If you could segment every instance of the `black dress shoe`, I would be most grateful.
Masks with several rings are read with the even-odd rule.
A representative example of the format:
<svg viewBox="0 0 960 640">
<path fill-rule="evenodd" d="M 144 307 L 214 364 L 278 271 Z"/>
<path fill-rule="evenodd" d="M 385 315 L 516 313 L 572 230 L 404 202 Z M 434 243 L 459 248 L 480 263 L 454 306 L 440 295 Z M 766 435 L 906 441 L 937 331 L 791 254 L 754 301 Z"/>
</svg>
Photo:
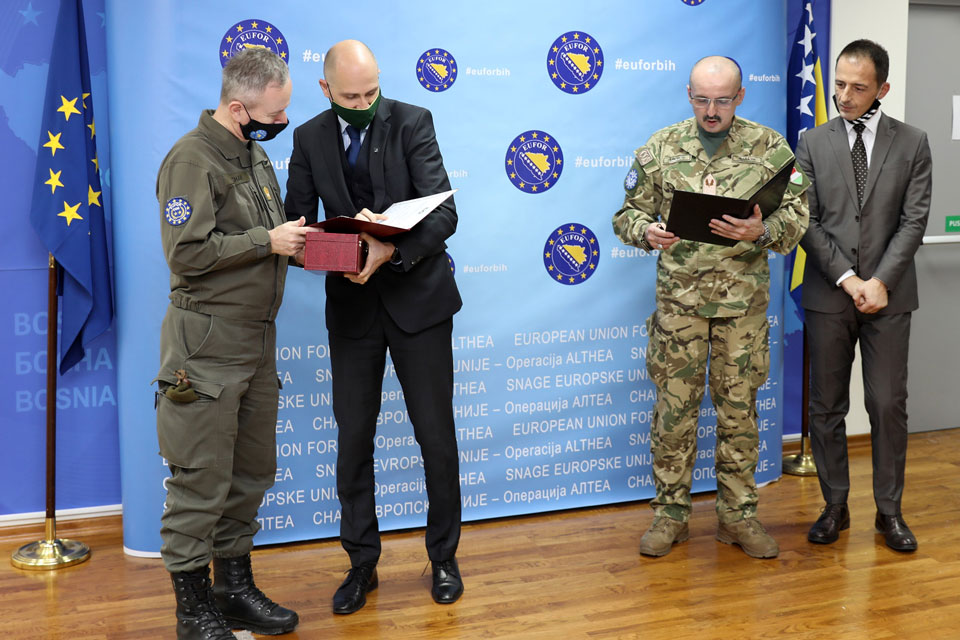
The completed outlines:
<svg viewBox="0 0 960 640">
<path fill-rule="evenodd" d="M 440 604 L 452 604 L 462 595 L 464 588 L 460 575 L 458 564 L 454 557 L 449 560 L 436 562 L 432 562 L 432 576 L 433 582 L 431 592 L 433 599 Z"/>
<path fill-rule="evenodd" d="M 808 540 L 813 543 L 824 544 L 835 542 L 838 538 L 840 531 L 848 529 L 850 525 L 849 509 L 846 503 L 828 503 L 818 519 L 808 532 Z"/>
<path fill-rule="evenodd" d="M 884 535 L 886 545 L 895 550 L 900 551 L 915 551 L 918 546 L 916 538 L 905 522 L 901 514 L 891 515 L 877 513 L 875 524 L 877 530 Z"/>
<path fill-rule="evenodd" d="M 351 568 L 346 578 L 334 594 L 333 601 L 333 613 L 338 614 L 350 614 L 362 608 L 366 603 L 366 594 L 378 587 L 378 579 L 375 562 Z"/>
</svg>

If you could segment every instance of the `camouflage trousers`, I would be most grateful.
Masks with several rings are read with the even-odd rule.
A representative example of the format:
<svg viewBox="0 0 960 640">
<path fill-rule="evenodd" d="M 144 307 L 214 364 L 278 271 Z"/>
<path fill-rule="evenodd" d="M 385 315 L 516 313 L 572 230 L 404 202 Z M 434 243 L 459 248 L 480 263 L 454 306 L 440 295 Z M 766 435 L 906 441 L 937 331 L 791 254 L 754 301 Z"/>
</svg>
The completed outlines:
<svg viewBox="0 0 960 640">
<path fill-rule="evenodd" d="M 715 462 L 717 485 L 716 511 L 720 522 L 728 523 L 756 515 L 758 499 L 754 474 L 757 463 L 759 438 L 755 402 L 758 388 L 766 381 L 769 367 L 768 325 L 764 312 L 729 318 L 710 318 L 665 313 L 657 311 L 647 321 L 648 336 L 647 371 L 658 389 L 651 427 L 651 441 L 656 498 L 651 503 L 656 513 L 686 522 L 690 515 L 692 474 L 696 460 L 697 429 L 699 409 L 703 397 L 708 360 L 710 393 L 717 415 Z"/>
</svg>

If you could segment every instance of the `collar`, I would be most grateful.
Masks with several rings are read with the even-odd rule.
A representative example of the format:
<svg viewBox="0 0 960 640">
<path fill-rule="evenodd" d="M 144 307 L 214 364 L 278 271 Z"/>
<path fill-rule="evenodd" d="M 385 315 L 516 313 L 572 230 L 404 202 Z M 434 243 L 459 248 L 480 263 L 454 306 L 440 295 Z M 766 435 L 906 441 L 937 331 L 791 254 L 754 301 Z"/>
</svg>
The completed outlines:
<svg viewBox="0 0 960 640">
<path fill-rule="evenodd" d="M 864 121 L 859 118 L 854 121 L 849 121 L 841 117 L 841 119 L 845 126 L 845 130 L 849 136 L 853 128 L 855 122 L 860 121 L 864 122 L 866 130 L 869 130 L 875 137 L 879 124 L 881 114 L 882 116 L 882 111 L 878 108 L 876 112 L 870 117 Z"/>
<path fill-rule="evenodd" d="M 339 130 L 342 136 L 347 135 L 345 129 L 349 125 L 341 116 L 337 115 L 337 119 L 339 124 Z M 366 125 L 368 126 L 360 131 L 361 135 L 368 131 L 371 125 Z"/>
<path fill-rule="evenodd" d="M 215 146 L 225 158 L 238 158 L 244 166 L 250 166 L 251 148 L 247 143 L 240 140 L 213 118 L 214 110 L 208 109 L 202 111 L 198 124 L 198 129 L 211 139 Z"/>
</svg>

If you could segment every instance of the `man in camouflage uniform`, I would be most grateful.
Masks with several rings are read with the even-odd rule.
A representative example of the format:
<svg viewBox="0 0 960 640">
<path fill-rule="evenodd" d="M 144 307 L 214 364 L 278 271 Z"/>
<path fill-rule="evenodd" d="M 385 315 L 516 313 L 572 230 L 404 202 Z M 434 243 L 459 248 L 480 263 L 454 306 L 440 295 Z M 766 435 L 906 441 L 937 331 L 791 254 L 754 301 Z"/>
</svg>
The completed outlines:
<svg viewBox="0 0 960 640">
<path fill-rule="evenodd" d="M 626 195 L 622 208 L 612 217 L 615 233 L 624 243 L 660 253 L 657 263 L 657 310 L 647 321 L 648 336 L 647 369 L 658 390 L 651 430 L 656 497 L 652 502 L 656 517 L 640 544 L 643 555 L 662 556 L 689 536 L 691 478 L 696 456 L 696 427 L 708 361 L 711 396 L 718 415 L 716 454 L 718 541 L 739 545 L 750 557 L 777 557 L 778 545 L 757 520 L 757 493 L 754 474 L 758 458 L 757 391 L 767 377 L 769 362 L 767 310 L 769 295 L 768 249 L 787 254 L 797 245 L 809 222 L 803 173 L 794 172 L 779 208 L 764 220 L 758 207 L 746 220 L 726 215 L 709 223 L 714 234 L 739 241 L 733 247 L 683 240 L 664 230 L 675 189 L 745 199 L 795 158 L 785 140 L 773 130 L 734 115 L 744 96 L 739 66 L 731 59 L 714 55 L 700 60 L 691 71 L 688 93 L 695 117 L 657 131 L 637 153 L 624 184 Z"/>
</svg>

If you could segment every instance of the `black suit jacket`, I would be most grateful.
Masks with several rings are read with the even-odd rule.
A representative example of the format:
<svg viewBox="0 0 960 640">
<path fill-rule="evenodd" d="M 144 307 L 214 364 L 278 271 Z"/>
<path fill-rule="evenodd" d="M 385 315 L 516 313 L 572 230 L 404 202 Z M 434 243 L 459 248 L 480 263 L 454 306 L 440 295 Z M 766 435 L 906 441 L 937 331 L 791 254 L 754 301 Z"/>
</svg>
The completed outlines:
<svg viewBox="0 0 960 640">
<path fill-rule="evenodd" d="M 326 277 L 326 323 L 329 331 L 350 337 L 361 337 L 368 330 L 380 301 L 400 329 L 412 333 L 425 329 L 449 318 L 460 309 L 462 302 L 445 254 L 445 240 L 456 231 L 457 215 L 452 196 L 409 231 L 390 238 L 400 251 L 402 265 L 383 265 L 365 285 L 354 284 L 340 274 Z M 430 111 L 383 97 L 363 145 L 370 145 L 369 165 L 374 195 L 374 212 L 382 212 L 393 203 L 449 190 L 450 186 L 437 142 Z M 318 219 L 318 201 L 322 202 L 325 217 L 354 216 L 357 210 L 351 199 L 344 174 L 340 126 L 336 113 L 328 109 L 295 129 L 285 203 L 286 217 L 293 221 L 304 215 L 310 224 Z"/>
<path fill-rule="evenodd" d="M 925 132 L 880 113 L 862 208 L 858 209 L 856 187 L 847 132 L 841 117 L 802 134 L 796 152 L 797 162 L 812 184 L 807 193 L 810 210 L 810 224 L 801 244 L 807 255 L 803 281 L 802 302 L 804 308 L 826 313 L 836 313 L 853 303 L 849 295 L 836 285 L 837 279 L 851 267 L 864 281 L 877 276 L 889 289 L 888 306 L 877 313 L 893 314 L 911 311 L 919 307 L 914 256 L 921 243 L 928 217 L 931 191 L 931 155 Z"/>
</svg>

